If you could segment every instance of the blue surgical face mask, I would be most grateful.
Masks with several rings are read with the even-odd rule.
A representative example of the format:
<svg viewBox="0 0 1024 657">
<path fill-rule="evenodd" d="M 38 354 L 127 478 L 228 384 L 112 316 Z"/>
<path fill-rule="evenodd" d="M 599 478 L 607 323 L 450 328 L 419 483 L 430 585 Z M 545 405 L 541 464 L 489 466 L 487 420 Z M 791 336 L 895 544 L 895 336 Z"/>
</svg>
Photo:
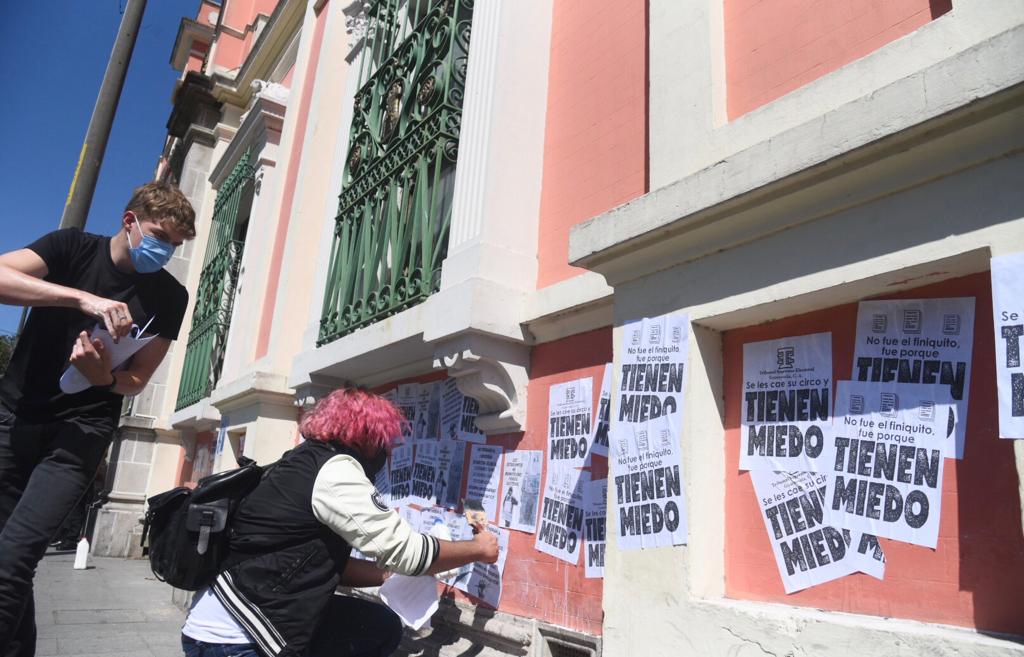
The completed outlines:
<svg viewBox="0 0 1024 657">
<path fill-rule="evenodd" d="M 137 219 L 134 225 L 142 236 L 139 246 L 131 246 L 131 231 L 129 231 L 128 242 L 130 257 L 136 272 L 144 274 L 152 273 L 160 270 L 170 261 L 175 249 L 174 245 L 142 232 Z"/>
</svg>

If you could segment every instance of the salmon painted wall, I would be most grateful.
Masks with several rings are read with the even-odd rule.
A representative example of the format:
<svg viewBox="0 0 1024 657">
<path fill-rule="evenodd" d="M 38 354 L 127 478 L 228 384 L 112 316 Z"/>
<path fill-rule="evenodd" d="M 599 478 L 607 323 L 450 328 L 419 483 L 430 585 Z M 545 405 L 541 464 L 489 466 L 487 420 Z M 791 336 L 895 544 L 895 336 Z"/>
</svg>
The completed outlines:
<svg viewBox="0 0 1024 657">
<path fill-rule="evenodd" d="M 732 598 L 767 601 L 870 615 L 904 618 L 1024 635 L 1024 545 L 1012 441 L 998 439 L 990 278 L 987 272 L 880 298 L 918 298 L 974 296 L 976 300 L 973 355 L 965 459 L 946 461 L 938 545 L 936 550 L 880 538 L 887 562 L 884 582 L 859 573 L 787 596 L 784 592 L 748 472 L 738 471 L 743 343 L 827 331 L 832 331 L 834 380 L 850 379 L 857 303 L 728 332 L 724 335 L 726 435 L 726 595 Z"/>
<path fill-rule="evenodd" d="M 499 611 L 530 618 L 535 618 L 591 634 L 601 634 L 603 615 L 602 605 L 603 579 L 586 579 L 583 558 L 574 566 L 533 549 L 536 535 L 510 530 L 509 552 L 504 573 Z M 487 444 L 503 446 L 506 454 L 516 450 L 546 450 L 547 433 L 548 393 L 551 385 L 588 376 L 593 378 L 594 395 L 593 404 L 596 413 L 604 365 L 612 359 L 612 330 L 608 328 L 574 336 L 535 347 L 531 355 L 531 371 L 527 394 L 527 427 L 525 432 L 488 437 Z M 375 390 L 383 393 L 401 383 L 426 382 L 445 378 L 444 372 L 390 383 Z M 607 477 L 607 457 L 593 456 L 592 477 Z M 444 588 L 445 592 L 468 604 L 478 604 L 475 599 L 457 590 Z M 464 476 L 460 497 L 465 497 L 467 481 Z M 468 473 L 469 455 L 468 448 L 463 470 Z M 498 500 L 498 518 L 501 513 L 501 499 Z"/>
<path fill-rule="evenodd" d="M 724 0 L 724 23 L 728 119 L 732 120 L 868 54 L 924 25 L 952 9 L 952 0 L 788 0 L 784 2 L 766 2 L 762 0 Z"/>
<path fill-rule="evenodd" d="M 645 193 L 647 176 L 647 0 L 555 0 L 552 20 L 548 94 L 538 238 L 538 289 L 585 272 L 568 264 L 568 238 L 570 227 Z"/>
<path fill-rule="evenodd" d="M 223 15 L 220 21 L 221 29 L 217 35 L 217 46 L 213 56 L 213 64 L 229 71 L 240 67 L 249 53 L 256 39 L 255 31 L 251 29 L 258 15 L 270 16 L 280 0 L 227 0 L 221 10 Z M 224 31 L 225 27 L 230 28 L 232 32 Z M 235 36 L 236 31 L 242 36 Z"/>
</svg>

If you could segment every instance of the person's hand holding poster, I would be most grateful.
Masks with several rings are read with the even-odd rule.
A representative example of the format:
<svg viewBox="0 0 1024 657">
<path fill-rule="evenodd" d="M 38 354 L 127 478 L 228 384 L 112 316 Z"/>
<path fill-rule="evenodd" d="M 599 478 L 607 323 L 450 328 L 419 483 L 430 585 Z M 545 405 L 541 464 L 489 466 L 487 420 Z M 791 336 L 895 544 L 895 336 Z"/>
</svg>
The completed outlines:
<svg viewBox="0 0 1024 657">
<path fill-rule="evenodd" d="M 839 578 L 858 571 L 861 561 L 854 547 L 841 529 L 833 524 L 824 500 L 828 475 L 816 473 L 792 473 L 755 470 L 750 473 L 777 566 L 787 594 Z"/>
<path fill-rule="evenodd" d="M 831 333 L 813 334 L 745 344 L 743 366 L 743 399 L 740 422 L 740 469 L 794 472 L 826 472 L 831 466 L 820 458 L 832 423 L 830 414 L 832 383 Z"/>
<path fill-rule="evenodd" d="M 548 443 L 548 459 L 551 464 L 582 467 L 585 462 L 592 431 L 593 409 L 592 380 L 589 376 L 580 379 L 553 385 L 549 388 Z"/>
<path fill-rule="evenodd" d="M 412 490 L 413 456 L 413 448 L 410 444 L 392 448 L 391 454 L 391 488 L 392 504 L 397 507 L 408 505 Z"/>
<path fill-rule="evenodd" d="M 502 586 L 502 578 L 508 552 L 509 531 L 489 524 L 486 529 L 497 537 L 498 543 L 498 558 L 495 564 L 476 562 L 468 565 L 466 574 L 457 577 L 454 587 L 482 601 L 492 607 L 497 608 L 500 601 Z M 469 535 L 463 535 L 464 540 L 469 540 L 472 536 L 471 530 Z"/>
<path fill-rule="evenodd" d="M 1024 439 L 1024 365 L 1021 356 L 1021 351 L 1024 344 L 1024 253 L 1008 255 L 992 258 L 991 268 L 995 337 L 996 370 L 999 411 L 999 434 L 1001 438 Z"/>
<path fill-rule="evenodd" d="M 584 523 L 583 502 L 583 489 L 589 480 L 589 473 L 569 467 L 548 465 L 544 494 L 541 504 L 541 520 L 535 543 L 535 549 L 572 564 L 578 564 L 583 538 Z"/>
<path fill-rule="evenodd" d="M 437 479 L 437 442 L 424 440 L 418 443 L 415 448 L 415 455 L 410 502 L 426 506 L 434 505 L 435 500 L 434 485 Z"/>
<path fill-rule="evenodd" d="M 684 544 L 687 539 L 687 517 L 683 494 L 684 484 L 681 454 L 682 409 L 685 396 L 685 368 L 688 357 L 689 318 L 684 315 L 669 315 L 632 322 L 623 327 L 619 382 L 615 392 L 617 400 L 610 437 L 612 453 L 610 461 L 618 547 L 623 550 Z"/>
<path fill-rule="evenodd" d="M 499 480 L 501 475 L 501 460 L 503 448 L 499 446 L 473 445 L 471 451 L 466 498 L 470 500 L 480 500 L 489 522 L 495 522 L 497 509 Z"/>
<path fill-rule="evenodd" d="M 603 578 L 604 574 L 606 543 L 606 520 L 608 479 L 599 479 L 588 482 L 584 485 L 584 516 L 585 544 L 584 553 L 586 578 Z"/>
<path fill-rule="evenodd" d="M 833 438 L 826 449 L 833 466 L 826 490 L 826 503 L 838 526 L 874 535 L 933 548 L 937 545 L 942 495 L 942 484 L 946 447 L 953 433 L 946 420 L 951 406 L 945 386 L 906 385 L 839 381 L 837 389 Z"/>
<path fill-rule="evenodd" d="M 947 446 L 946 456 L 963 458 L 965 442 L 973 341 L 975 298 L 964 298 L 862 301 L 858 306 L 857 331 L 853 362 L 852 378 L 858 381 L 889 382 L 923 385 L 939 384 L 948 387 L 954 406 L 947 420 L 950 426 L 956 425 L 956 439 Z"/>
<path fill-rule="evenodd" d="M 541 450 L 533 451 L 515 451 L 505 455 L 501 502 L 500 525 L 505 528 L 531 533 L 535 532 L 543 455 Z"/>
</svg>

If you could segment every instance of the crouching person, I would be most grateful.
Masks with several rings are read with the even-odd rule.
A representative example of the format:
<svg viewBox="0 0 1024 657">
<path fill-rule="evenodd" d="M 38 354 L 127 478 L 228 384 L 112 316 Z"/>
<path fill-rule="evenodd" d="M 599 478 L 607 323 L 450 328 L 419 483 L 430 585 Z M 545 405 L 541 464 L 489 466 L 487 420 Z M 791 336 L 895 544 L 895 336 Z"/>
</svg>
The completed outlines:
<svg viewBox="0 0 1024 657">
<path fill-rule="evenodd" d="M 302 419 L 299 430 L 306 441 L 286 454 L 266 472 L 259 485 L 243 500 L 231 523 L 230 546 L 222 571 L 210 588 L 197 592 L 182 631 L 183 647 L 186 657 L 383 657 L 392 653 L 400 642 L 402 628 L 397 616 L 383 605 L 334 594 L 338 585 L 357 587 L 379 586 L 389 572 L 411 575 L 433 575 L 476 561 L 494 563 L 499 555 L 496 539 L 488 531 L 479 531 L 472 540 L 451 542 L 418 533 L 382 501 L 371 481 L 386 461 L 393 438 L 401 434 L 402 414 L 391 402 L 365 391 L 348 389 L 335 391 L 323 399 Z M 353 547 L 374 559 L 376 563 L 349 559 Z"/>
</svg>

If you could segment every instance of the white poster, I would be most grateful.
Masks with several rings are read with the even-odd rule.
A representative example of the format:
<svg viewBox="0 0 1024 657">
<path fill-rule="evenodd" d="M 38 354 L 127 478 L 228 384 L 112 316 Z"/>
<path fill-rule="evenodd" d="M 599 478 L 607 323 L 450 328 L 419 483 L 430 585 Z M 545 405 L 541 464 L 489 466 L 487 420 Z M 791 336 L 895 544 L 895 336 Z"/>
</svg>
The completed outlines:
<svg viewBox="0 0 1024 657">
<path fill-rule="evenodd" d="M 613 370 L 613 363 L 607 363 L 604 369 L 597 412 L 590 440 L 590 453 L 604 456 L 608 456 L 609 452 L 608 440 L 610 424 L 610 417 L 611 385 Z"/>
<path fill-rule="evenodd" d="M 890 382 L 927 385 L 938 383 L 948 387 L 955 406 L 947 419 L 950 426 L 956 424 L 955 442 L 948 446 L 947 456 L 963 458 L 966 429 L 973 342 L 975 298 L 962 298 L 867 301 L 859 303 L 852 378 L 857 381 Z"/>
<path fill-rule="evenodd" d="M 499 554 L 497 562 L 493 564 L 478 562 L 470 563 L 467 575 L 456 579 L 455 587 L 497 609 L 501 595 L 503 573 L 508 553 L 509 531 L 489 524 L 486 529 L 497 537 Z"/>
<path fill-rule="evenodd" d="M 535 549 L 572 564 L 578 564 L 584 535 L 583 497 L 584 487 L 590 480 L 589 472 L 582 471 L 571 467 L 548 465 L 543 498 L 541 504 L 540 523 L 535 542 Z"/>
<path fill-rule="evenodd" d="M 391 455 L 391 488 L 392 506 L 401 507 L 408 504 L 412 491 L 413 448 L 410 444 L 392 448 Z"/>
<path fill-rule="evenodd" d="M 431 440 L 435 442 L 438 438 L 439 424 L 440 382 L 420 383 L 415 401 L 416 409 L 412 436 L 415 441 Z"/>
<path fill-rule="evenodd" d="M 861 559 L 848 537 L 853 531 L 844 535 L 842 528 L 836 526 L 823 502 L 829 475 L 820 473 L 792 473 L 755 470 L 750 473 L 776 563 L 787 594 L 839 578 L 860 570 Z"/>
<path fill-rule="evenodd" d="M 549 389 L 548 434 L 548 462 L 555 466 L 566 465 L 581 468 L 585 462 L 592 431 L 593 409 L 592 378 L 587 377 L 553 385 Z"/>
<path fill-rule="evenodd" d="M 533 451 L 516 451 L 505 454 L 502 487 L 501 509 L 499 523 L 501 527 L 531 533 L 535 533 L 543 458 L 543 453 L 540 449 Z"/>
<path fill-rule="evenodd" d="M 439 419 L 441 424 L 440 433 L 441 438 L 457 439 L 475 443 L 486 443 L 486 436 L 476 427 L 475 420 L 479 410 L 478 403 L 474 399 L 464 396 L 458 389 L 455 378 L 448 378 L 441 382 Z"/>
<path fill-rule="evenodd" d="M 435 503 L 434 485 L 437 479 L 438 462 L 437 445 L 436 441 L 424 441 L 416 443 L 415 450 L 415 458 L 413 468 L 411 495 L 409 501 L 413 503 L 425 506 L 429 506 Z"/>
<path fill-rule="evenodd" d="M 472 445 L 468 477 L 466 499 L 480 501 L 490 522 L 496 522 L 497 501 L 501 466 L 502 446 Z"/>
<path fill-rule="evenodd" d="M 392 400 L 402 413 L 405 419 L 403 426 L 400 443 L 403 444 L 409 444 L 413 440 L 418 410 L 420 384 L 416 383 L 400 384 L 395 390 L 393 394 Z"/>
<path fill-rule="evenodd" d="M 687 315 L 668 315 L 631 322 L 622 328 L 621 361 L 612 426 L 610 467 L 613 478 L 612 486 L 618 547 L 624 550 L 685 544 L 687 539 L 687 519 L 683 490 L 685 486 L 681 461 L 682 420 L 685 389 L 689 321 Z"/>
<path fill-rule="evenodd" d="M 832 370 L 831 333 L 820 333 L 744 344 L 743 391 L 740 422 L 740 469 L 794 472 L 815 472 L 828 471 L 831 465 L 822 461 L 821 456 L 831 424 Z"/>
<path fill-rule="evenodd" d="M 950 404 L 947 386 L 839 381 L 837 385 L 833 439 L 826 448 L 833 469 L 827 483 L 826 502 L 835 523 L 844 528 L 932 548 L 936 547 L 940 518 L 945 447 L 954 430 L 946 425 Z"/>
<path fill-rule="evenodd" d="M 1002 438 L 1015 439 L 1024 439 L 1024 368 L 1021 357 L 1021 350 L 1024 345 L 1024 267 L 1024 252 L 992 258 L 991 267 L 995 337 L 996 370 L 999 412 L 999 434 Z"/>
<path fill-rule="evenodd" d="M 586 578 L 603 578 L 604 574 L 606 538 L 606 519 L 608 479 L 599 479 L 588 482 L 584 488 L 584 523 L 585 545 L 584 551 L 585 573 Z"/>
<path fill-rule="evenodd" d="M 389 465 L 386 461 L 384 465 L 377 473 L 373 481 L 374 486 L 380 496 L 382 503 L 386 506 L 395 506 L 392 502 Z"/>
<path fill-rule="evenodd" d="M 465 457 L 465 442 L 449 439 L 443 439 L 438 442 L 438 469 L 434 492 L 438 504 L 447 508 L 458 508 L 461 492 Z"/>
</svg>

